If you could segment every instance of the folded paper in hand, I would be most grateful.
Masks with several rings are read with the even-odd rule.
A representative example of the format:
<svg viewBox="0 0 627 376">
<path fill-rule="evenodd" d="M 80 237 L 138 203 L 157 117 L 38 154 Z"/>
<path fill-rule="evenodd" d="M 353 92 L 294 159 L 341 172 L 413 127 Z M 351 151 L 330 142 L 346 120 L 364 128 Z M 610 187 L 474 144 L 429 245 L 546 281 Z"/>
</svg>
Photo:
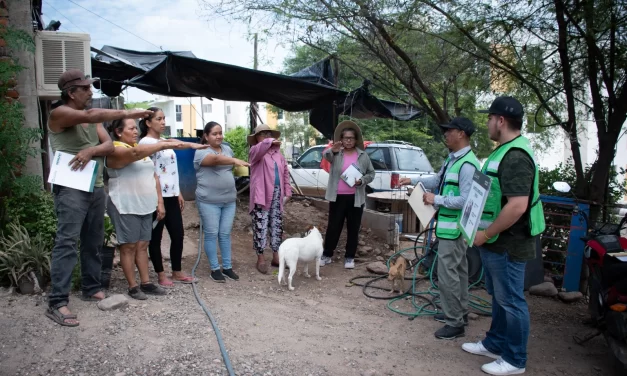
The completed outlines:
<svg viewBox="0 0 627 376">
<path fill-rule="evenodd" d="M 363 175 L 355 165 L 356 164 L 351 164 L 342 174 L 340 177 L 344 182 L 352 188 L 355 184 L 356 180 L 360 180 L 363 176 Z"/>
<path fill-rule="evenodd" d="M 97 161 L 89 161 L 82 170 L 72 170 L 69 163 L 74 157 L 74 155 L 56 150 L 48 179 L 48 183 L 59 185 L 87 192 L 93 192 L 94 185 L 96 180 L 98 169 Z"/>
<path fill-rule="evenodd" d="M 433 218 L 436 211 L 433 205 L 428 204 L 424 204 L 423 199 L 424 194 L 426 191 L 424 187 L 420 181 L 415 187 L 410 196 L 408 201 L 413 210 L 416 214 L 422 226 L 427 227 L 430 222 Z"/>
</svg>

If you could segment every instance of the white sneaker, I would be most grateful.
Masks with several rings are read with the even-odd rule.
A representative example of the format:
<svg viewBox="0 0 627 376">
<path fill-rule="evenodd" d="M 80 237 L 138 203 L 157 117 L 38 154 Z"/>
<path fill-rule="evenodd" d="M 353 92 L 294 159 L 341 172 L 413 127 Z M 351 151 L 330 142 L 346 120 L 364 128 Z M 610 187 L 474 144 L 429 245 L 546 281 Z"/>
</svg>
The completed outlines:
<svg viewBox="0 0 627 376">
<path fill-rule="evenodd" d="M 491 375 L 495 375 L 499 376 L 523 374 L 525 372 L 525 368 L 518 368 L 513 366 L 501 358 L 499 358 L 493 362 L 486 364 L 481 367 L 482 371 Z"/>
<path fill-rule="evenodd" d="M 320 266 L 322 267 L 328 264 L 332 263 L 332 257 L 322 256 L 320 262 Z"/>
<path fill-rule="evenodd" d="M 489 357 L 495 359 L 500 359 L 500 356 L 497 355 L 492 353 L 486 349 L 483 345 L 481 341 L 480 341 L 476 343 L 465 343 L 462 345 L 462 349 L 467 352 L 472 354 L 484 356 Z"/>
<path fill-rule="evenodd" d="M 344 268 L 347 269 L 354 269 L 355 267 L 354 259 L 352 258 L 347 258 L 345 259 Z"/>
</svg>

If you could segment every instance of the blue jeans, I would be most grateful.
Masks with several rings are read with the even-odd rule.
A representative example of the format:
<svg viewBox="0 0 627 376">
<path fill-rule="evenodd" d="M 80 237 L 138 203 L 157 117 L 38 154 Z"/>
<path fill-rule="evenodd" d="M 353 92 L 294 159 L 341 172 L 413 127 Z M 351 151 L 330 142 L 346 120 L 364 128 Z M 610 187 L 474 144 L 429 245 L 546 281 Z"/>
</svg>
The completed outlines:
<svg viewBox="0 0 627 376">
<path fill-rule="evenodd" d="M 217 255 L 217 248 L 216 239 L 219 244 L 222 258 L 222 265 L 223 269 L 232 269 L 231 258 L 231 232 L 236 210 L 236 202 L 229 203 L 211 204 L 197 201 L 197 205 L 202 222 L 204 237 L 204 249 L 210 264 L 211 271 L 219 270 L 220 266 Z"/>
<path fill-rule="evenodd" d="M 528 306 L 524 294 L 525 262 L 517 262 L 510 260 L 508 253 L 498 254 L 480 247 L 480 252 L 485 274 L 485 282 L 487 291 L 492 297 L 492 321 L 491 326 L 482 343 L 487 350 L 502 357 L 505 361 L 517 368 L 525 368 L 527 359 L 527 345 L 529 333 L 530 321 Z"/>
</svg>

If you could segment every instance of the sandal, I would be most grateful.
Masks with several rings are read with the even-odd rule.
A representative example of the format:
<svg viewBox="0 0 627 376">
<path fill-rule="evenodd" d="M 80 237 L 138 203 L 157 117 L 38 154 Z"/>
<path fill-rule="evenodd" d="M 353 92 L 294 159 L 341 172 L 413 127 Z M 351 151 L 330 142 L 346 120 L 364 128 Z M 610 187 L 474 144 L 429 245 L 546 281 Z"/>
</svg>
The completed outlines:
<svg viewBox="0 0 627 376">
<path fill-rule="evenodd" d="M 193 277 L 189 276 L 187 276 L 180 279 L 176 279 L 173 277 L 172 276 L 172 280 L 174 283 L 191 284 L 197 282 L 197 279 Z"/>
<path fill-rule="evenodd" d="M 159 281 L 158 284 L 163 287 L 166 288 L 173 288 L 174 286 L 174 284 L 172 280 L 168 280 L 166 281 Z"/>
<path fill-rule="evenodd" d="M 79 323 L 69 323 L 64 320 L 77 320 L 77 314 L 64 314 L 60 312 L 58 308 L 53 308 L 49 307 L 45 313 L 45 315 L 58 324 L 62 326 L 73 327 L 79 326 Z"/>
</svg>

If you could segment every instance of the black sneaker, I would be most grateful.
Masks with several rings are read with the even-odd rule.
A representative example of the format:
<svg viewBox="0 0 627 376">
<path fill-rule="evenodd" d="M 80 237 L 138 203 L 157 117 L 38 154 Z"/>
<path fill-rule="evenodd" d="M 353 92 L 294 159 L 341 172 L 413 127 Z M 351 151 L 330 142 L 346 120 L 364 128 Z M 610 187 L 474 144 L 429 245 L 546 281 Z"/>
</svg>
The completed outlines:
<svg viewBox="0 0 627 376">
<path fill-rule="evenodd" d="M 446 323 L 446 315 L 443 313 L 439 313 L 441 314 L 437 314 L 434 316 L 434 320 L 442 323 Z M 466 314 L 463 316 L 464 326 L 468 326 L 468 314 Z"/>
<path fill-rule="evenodd" d="M 454 327 L 447 325 L 444 326 L 444 327 L 435 332 L 435 337 L 439 339 L 444 339 L 449 340 L 465 336 L 465 331 L 464 327 Z"/>
<path fill-rule="evenodd" d="M 231 269 L 224 269 L 222 272 L 223 275 L 230 279 L 235 281 L 239 280 L 239 276 Z"/>
<path fill-rule="evenodd" d="M 145 294 L 140 290 L 139 286 L 135 286 L 135 287 L 129 289 L 128 291 L 128 295 L 132 298 L 139 300 L 146 300 L 147 298 L 146 294 Z"/>
<path fill-rule="evenodd" d="M 219 270 L 212 271 L 210 275 L 211 279 L 219 283 L 225 283 L 226 281 L 224 276 L 220 270 L 218 269 Z"/>
<path fill-rule="evenodd" d="M 153 295 L 166 295 L 167 291 L 161 287 L 156 285 L 152 283 L 148 283 L 146 284 L 141 284 L 140 287 L 141 291 L 146 294 Z"/>
</svg>

